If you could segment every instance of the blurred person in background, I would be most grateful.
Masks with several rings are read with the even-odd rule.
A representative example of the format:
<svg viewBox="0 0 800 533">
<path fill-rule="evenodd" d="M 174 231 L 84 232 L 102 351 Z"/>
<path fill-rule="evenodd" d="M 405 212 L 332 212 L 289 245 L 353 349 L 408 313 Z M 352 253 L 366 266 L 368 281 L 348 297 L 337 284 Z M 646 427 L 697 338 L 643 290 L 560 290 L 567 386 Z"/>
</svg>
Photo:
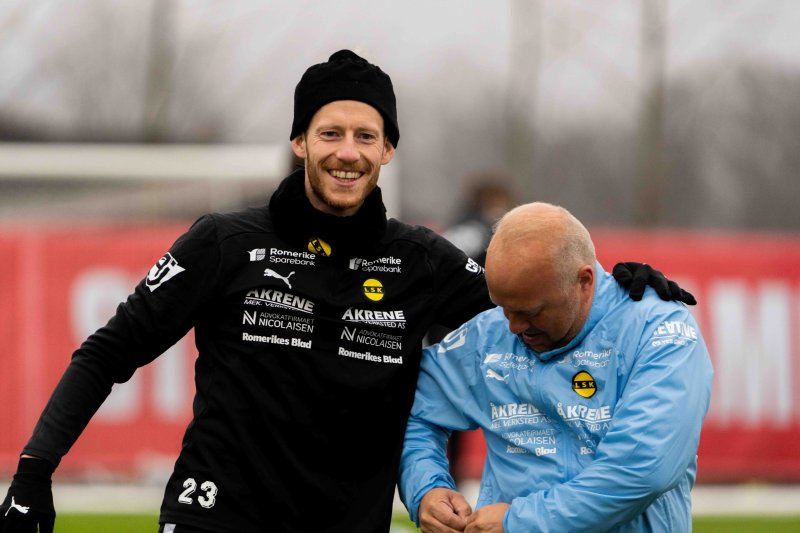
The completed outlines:
<svg viewBox="0 0 800 533">
<path fill-rule="evenodd" d="M 381 166 L 391 162 L 400 137 L 392 81 L 380 68 L 346 49 L 307 69 L 295 89 L 291 148 L 306 164 L 283 180 L 266 205 L 239 212 L 202 216 L 152 268 L 108 323 L 79 346 L 23 449 L 15 476 L 0 510 L 0 532 L 52 531 L 55 518 L 50 476 L 111 391 L 113 384 L 127 381 L 139 367 L 148 364 L 194 328 L 197 350 L 193 415 L 165 491 L 159 520 L 162 533 L 279 531 L 288 532 L 373 532 L 389 530 L 402 442 L 418 374 L 423 336 L 435 322 L 452 328 L 491 306 L 482 268 L 433 231 L 387 218 L 377 183 Z M 646 283 L 656 284 L 665 298 L 691 298 L 647 265 L 622 269 L 619 281 L 630 288 L 631 298 L 640 297 Z"/>
<path fill-rule="evenodd" d="M 594 245 L 586 228 L 566 210 L 543 202 L 516 207 L 501 220 L 488 249 L 485 274 L 491 298 L 498 307 L 478 315 L 433 347 L 426 348 L 402 454 L 399 489 L 410 515 L 425 532 L 455 531 L 480 532 L 581 531 L 691 531 L 691 490 L 695 480 L 700 429 L 709 404 L 712 374 L 709 354 L 694 318 L 682 303 L 661 301 L 651 290 L 636 304 L 595 259 Z M 475 513 L 460 493 L 448 471 L 445 447 L 450 431 L 478 428 L 484 432 L 488 450 Z"/>
<path fill-rule="evenodd" d="M 453 223 L 443 231 L 442 235 L 482 266 L 485 262 L 486 249 L 491 238 L 494 224 L 510 209 L 515 205 L 514 198 L 510 184 L 512 178 L 500 172 L 483 172 L 467 178 L 470 185 L 464 207 Z"/>
</svg>

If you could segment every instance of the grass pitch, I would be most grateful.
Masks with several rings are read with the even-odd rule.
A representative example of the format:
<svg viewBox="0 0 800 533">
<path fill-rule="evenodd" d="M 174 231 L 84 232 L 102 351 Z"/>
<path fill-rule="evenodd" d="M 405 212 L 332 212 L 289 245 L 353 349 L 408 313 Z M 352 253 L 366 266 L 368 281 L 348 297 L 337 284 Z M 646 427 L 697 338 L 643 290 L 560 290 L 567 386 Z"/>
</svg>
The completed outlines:
<svg viewBox="0 0 800 533">
<path fill-rule="evenodd" d="M 68 514 L 64 513 L 57 516 L 55 533 L 156 533 L 158 529 L 158 514 Z M 695 517 L 693 524 L 693 533 L 756 533 L 763 532 L 800 533 L 800 515 L 792 517 L 714 517 L 709 516 Z M 393 533 L 402 533 L 418 531 L 405 517 L 397 515 L 393 520 Z"/>
</svg>

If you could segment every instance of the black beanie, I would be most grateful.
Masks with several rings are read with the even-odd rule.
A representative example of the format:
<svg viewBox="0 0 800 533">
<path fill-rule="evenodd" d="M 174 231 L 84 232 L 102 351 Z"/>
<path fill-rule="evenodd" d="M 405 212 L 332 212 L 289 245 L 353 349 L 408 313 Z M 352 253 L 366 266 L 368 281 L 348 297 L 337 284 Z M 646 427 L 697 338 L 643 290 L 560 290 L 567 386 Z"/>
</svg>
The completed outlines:
<svg viewBox="0 0 800 533">
<path fill-rule="evenodd" d="M 294 103 L 294 117 L 290 136 L 290 140 L 304 132 L 317 110 L 328 103 L 339 100 L 354 100 L 366 103 L 378 110 L 383 117 L 385 134 L 395 148 L 399 140 L 399 130 L 397 120 L 396 101 L 391 80 L 379 67 L 370 63 L 350 50 L 341 50 L 331 55 L 327 62 L 314 65 L 308 68 L 295 88 Z"/>
</svg>

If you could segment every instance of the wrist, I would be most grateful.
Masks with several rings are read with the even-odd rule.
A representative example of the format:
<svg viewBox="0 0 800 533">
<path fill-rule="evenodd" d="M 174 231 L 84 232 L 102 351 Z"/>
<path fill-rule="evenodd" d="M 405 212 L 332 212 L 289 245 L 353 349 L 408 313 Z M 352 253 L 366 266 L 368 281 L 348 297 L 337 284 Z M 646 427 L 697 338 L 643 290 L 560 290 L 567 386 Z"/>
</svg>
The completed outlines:
<svg viewBox="0 0 800 533">
<path fill-rule="evenodd" d="M 46 477 L 48 479 L 51 477 L 55 469 L 55 465 L 46 460 L 25 454 L 20 457 L 18 464 L 17 473 L 25 474 L 29 474 Z"/>
</svg>

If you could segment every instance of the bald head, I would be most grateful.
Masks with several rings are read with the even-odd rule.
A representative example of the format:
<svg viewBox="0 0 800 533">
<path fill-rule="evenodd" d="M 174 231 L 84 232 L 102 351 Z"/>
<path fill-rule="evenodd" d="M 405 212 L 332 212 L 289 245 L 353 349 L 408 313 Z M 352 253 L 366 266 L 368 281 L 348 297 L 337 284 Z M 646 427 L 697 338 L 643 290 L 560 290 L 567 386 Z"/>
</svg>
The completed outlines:
<svg viewBox="0 0 800 533">
<path fill-rule="evenodd" d="M 589 264 L 593 267 L 595 262 L 595 251 L 589 232 L 578 219 L 562 207 L 542 202 L 536 202 L 519 206 L 511 210 L 498 222 L 495 232 L 487 251 L 487 264 L 490 256 L 505 262 L 514 261 L 536 262 L 544 267 L 555 269 L 562 283 L 568 284 L 575 281 L 573 275 L 581 265 Z"/>
<path fill-rule="evenodd" d="M 490 295 L 495 303 L 504 309 L 511 331 L 520 335 L 526 344 L 537 351 L 544 351 L 564 345 L 580 330 L 591 306 L 595 277 L 595 252 L 590 236 L 583 224 L 564 208 L 546 203 L 537 202 L 519 206 L 511 210 L 500 220 L 487 250 L 486 277 Z"/>
</svg>

